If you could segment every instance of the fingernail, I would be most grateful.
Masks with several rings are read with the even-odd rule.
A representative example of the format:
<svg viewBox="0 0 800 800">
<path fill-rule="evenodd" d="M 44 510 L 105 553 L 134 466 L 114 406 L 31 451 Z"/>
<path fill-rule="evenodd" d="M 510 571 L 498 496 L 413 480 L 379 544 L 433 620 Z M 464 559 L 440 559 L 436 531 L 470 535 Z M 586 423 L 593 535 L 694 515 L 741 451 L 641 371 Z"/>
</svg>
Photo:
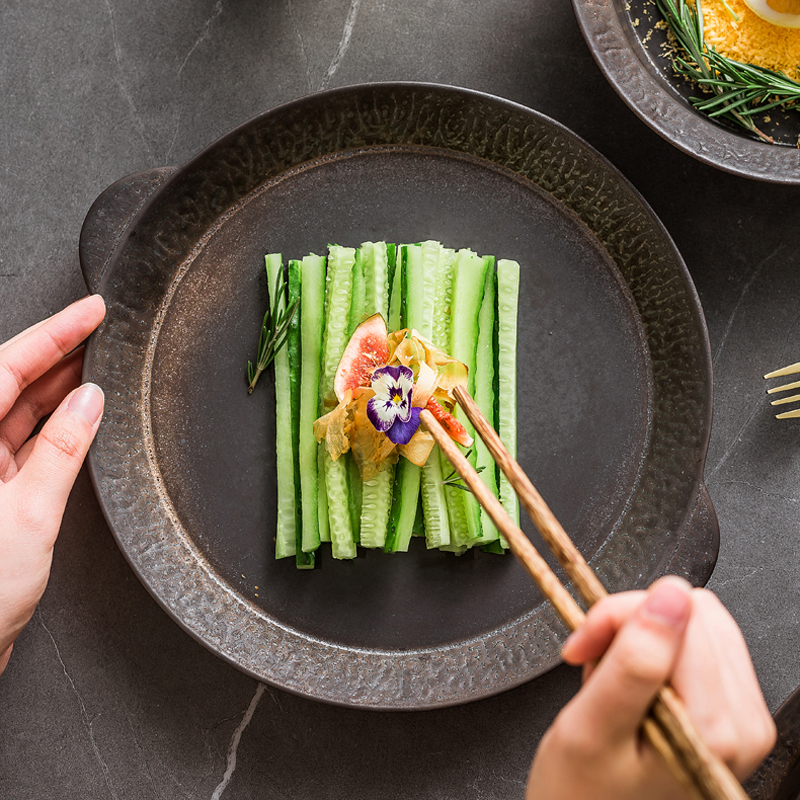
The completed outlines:
<svg viewBox="0 0 800 800">
<path fill-rule="evenodd" d="M 691 603 L 689 587 L 672 581 L 663 581 L 652 588 L 642 607 L 642 611 L 646 616 L 670 627 L 678 627 L 685 624 L 690 612 Z"/>
<path fill-rule="evenodd" d="M 101 388 L 95 384 L 91 383 L 86 383 L 74 392 L 68 401 L 67 408 L 84 416 L 91 425 L 95 424 L 102 414 L 104 405 L 104 394 Z"/>
</svg>

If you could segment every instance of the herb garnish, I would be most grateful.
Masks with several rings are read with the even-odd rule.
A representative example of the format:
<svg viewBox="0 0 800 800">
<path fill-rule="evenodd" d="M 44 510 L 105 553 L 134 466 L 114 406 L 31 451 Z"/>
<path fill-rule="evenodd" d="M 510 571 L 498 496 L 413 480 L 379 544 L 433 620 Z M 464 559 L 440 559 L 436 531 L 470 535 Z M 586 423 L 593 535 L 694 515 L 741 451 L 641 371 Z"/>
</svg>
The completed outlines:
<svg viewBox="0 0 800 800">
<path fill-rule="evenodd" d="M 685 53 L 685 57 L 675 55 L 672 62 L 677 73 L 710 90 L 711 96 L 689 98 L 695 108 L 713 118 L 725 119 L 749 131 L 764 142 L 774 143 L 774 139 L 757 128 L 753 118 L 774 108 L 800 99 L 800 83 L 789 78 L 784 73 L 737 61 L 723 56 L 705 42 L 701 0 L 696 0 L 693 7 L 684 0 L 656 0 L 656 4 Z"/>
<path fill-rule="evenodd" d="M 279 270 L 277 277 L 274 296 L 278 299 L 276 303 L 275 314 L 268 307 L 263 319 L 259 338 L 256 365 L 248 360 L 247 377 L 249 383 L 248 394 L 252 394 L 261 374 L 273 360 L 277 352 L 285 343 L 291 321 L 299 305 L 299 298 L 287 308 L 286 299 L 287 288 L 283 270 Z"/>
<path fill-rule="evenodd" d="M 454 468 L 441 482 L 442 486 L 457 488 L 472 493 L 472 489 L 460 482 L 462 480 Z M 471 448 L 465 452 L 465 458 L 469 459 L 473 449 Z M 483 465 L 474 470 L 478 473 L 482 472 L 485 468 Z"/>
</svg>

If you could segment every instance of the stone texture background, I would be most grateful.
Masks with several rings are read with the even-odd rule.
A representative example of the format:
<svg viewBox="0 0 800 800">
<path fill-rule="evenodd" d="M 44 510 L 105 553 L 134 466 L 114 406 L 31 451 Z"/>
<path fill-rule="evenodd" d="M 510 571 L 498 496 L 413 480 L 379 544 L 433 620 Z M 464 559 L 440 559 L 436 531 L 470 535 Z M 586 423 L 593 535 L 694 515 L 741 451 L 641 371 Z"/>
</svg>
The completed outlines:
<svg viewBox="0 0 800 800">
<path fill-rule="evenodd" d="M 75 0 L 69 3 L 4 1 L 0 7 L 0 341 L 84 294 L 76 246 L 83 217 L 97 194 L 117 178 L 140 169 L 181 163 L 221 134 L 267 108 L 323 88 L 377 80 L 421 80 L 459 85 L 496 94 L 537 109 L 570 127 L 612 161 L 648 200 L 676 241 L 696 283 L 707 316 L 715 366 L 715 417 L 706 475 L 721 527 L 721 553 L 711 583 L 743 627 L 767 700 L 774 709 L 800 684 L 798 528 L 800 424 L 776 422 L 764 398 L 762 373 L 800 358 L 798 188 L 755 183 L 714 170 L 677 151 L 642 124 L 608 87 L 585 46 L 569 4 L 552 0 L 420 0 L 187 0 L 183 3 L 119 0 Z M 519 798 L 537 740 L 580 683 L 577 672 L 563 667 L 522 688 L 461 708 L 421 713 L 378 714 L 323 706 L 262 686 L 210 655 L 168 619 L 134 577 L 112 540 L 84 471 L 67 508 L 48 590 L 0 682 L 0 796 L 3 800 L 193 798 L 412 798 L 424 800 Z"/>
</svg>

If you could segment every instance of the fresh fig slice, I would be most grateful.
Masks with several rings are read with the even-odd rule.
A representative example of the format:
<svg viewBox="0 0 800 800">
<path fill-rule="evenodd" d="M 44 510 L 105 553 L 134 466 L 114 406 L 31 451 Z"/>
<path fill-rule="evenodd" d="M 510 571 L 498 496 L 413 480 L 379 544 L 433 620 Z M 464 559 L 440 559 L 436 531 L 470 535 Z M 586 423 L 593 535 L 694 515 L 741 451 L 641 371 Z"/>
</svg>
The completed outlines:
<svg viewBox="0 0 800 800">
<path fill-rule="evenodd" d="M 385 320 L 381 314 L 374 314 L 356 328 L 345 349 L 336 371 L 334 379 L 334 393 L 340 402 L 348 389 L 354 391 L 359 387 L 369 386 L 375 369 L 386 364 L 389 358 L 388 334 Z"/>
<path fill-rule="evenodd" d="M 465 447 L 470 447 L 474 441 L 465 428 L 458 420 L 432 397 L 427 402 L 426 409 L 430 411 L 452 439 L 459 444 Z"/>
</svg>

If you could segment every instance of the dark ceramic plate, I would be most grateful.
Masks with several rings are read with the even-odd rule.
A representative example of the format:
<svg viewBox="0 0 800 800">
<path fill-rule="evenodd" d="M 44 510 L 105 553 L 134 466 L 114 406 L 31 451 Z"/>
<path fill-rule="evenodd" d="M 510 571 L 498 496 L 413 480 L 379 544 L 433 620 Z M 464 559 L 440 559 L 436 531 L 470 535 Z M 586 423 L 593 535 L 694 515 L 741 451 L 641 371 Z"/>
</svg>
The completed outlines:
<svg viewBox="0 0 800 800">
<path fill-rule="evenodd" d="M 409 554 L 366 553 L 351 563 L 320 556 L 318 570 L 302 571 L 272 557 L 275 510 L 273 391 L 268 378 L 248 397 L 243 368 L 254 351 L 265 300 L 263 253 L 277 250 L 290 257 L 323 250 L 328 242 L 353 243 L 378 238 L 401 242 L 431 238 L 522 262 L 518 375 L 520 461 L 611 590 L 641 587 L 668 569 L 703 584 L 715 563 L 719 530 L 701 480 L 711 416 L 711 370 L 705 323 L 691 280 L 667 233 L 633 188 L 603 158 L 562 126 L 531 110 L 476 92 L 428 85 L 394 84 L 345 88 L 305 98 L 270 111 L 228 134 L 182 167 L 141 173 L 116 183 L 93 204 L 81 235 L 81 260 L 88 284 L 107 299 L 108 316 L 87 349 L 85 375 L 106 388 L 107 414 L 90 457 L 91 474 L 110 527 L 137 575 L 172 617 L 211 650 L 253 676 L 304 696 L 347 705 L 386 709 L 442 707 L 484 697 L 531 679 L 556 665 L 564 630 L 513 558 L 476 552 L 460 557 L 429 551 L 416 539 Z"/>
<path fill-rule="evenodd" d="M 574 11 L 588 46 L 603 73 L 617 93 L 643 121 L 664 138 L 685 152 L 710 165 L 741 176 L 777 183 L 800 184 L 800 153 L 797 148 L 800 131 L 800 113 L 771 111 L 770 121 L 758 120 L 759 128 L 776 139 L 777 144 L 762 143 L 743 130 L 716 122 L 694 109 L 687 98 L 698 92 L 675 75 L 661 48 L 667 34 L 654 26 L 661 18 L 652 0 L 573 0 Z"/>
</svg>

